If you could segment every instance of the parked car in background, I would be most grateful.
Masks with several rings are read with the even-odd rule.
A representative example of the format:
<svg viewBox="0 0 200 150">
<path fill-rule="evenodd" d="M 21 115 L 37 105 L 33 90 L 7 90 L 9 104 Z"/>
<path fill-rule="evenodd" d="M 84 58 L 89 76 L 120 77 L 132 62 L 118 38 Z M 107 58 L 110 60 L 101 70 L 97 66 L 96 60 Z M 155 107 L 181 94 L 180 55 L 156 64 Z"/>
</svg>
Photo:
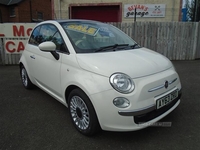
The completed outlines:
<svg viewBox="0 0 200 150">
<path fill-rule="evenodd" d="M 148 49 L 140 46 L 132 39 L 120 30 L 114 26 L 95 21 L 83 20 L 52 21 L 39 22 L 33 30 L 20 60 L 20 72 L 23 84 L 25 88 L 30 89 L 35 85 L 43 90 L 68 107 L 69 113 L 72 121 L 76 129 L 84 135 L 92 135 L 96 133 L 101 129 L 111 131 L 132 131 L 141 129 L 158 121 L 174 110 L 180 104 L 181 90 L 181 85 L 179 77 L 172 63 L 164 56 Z"/>
</svg>

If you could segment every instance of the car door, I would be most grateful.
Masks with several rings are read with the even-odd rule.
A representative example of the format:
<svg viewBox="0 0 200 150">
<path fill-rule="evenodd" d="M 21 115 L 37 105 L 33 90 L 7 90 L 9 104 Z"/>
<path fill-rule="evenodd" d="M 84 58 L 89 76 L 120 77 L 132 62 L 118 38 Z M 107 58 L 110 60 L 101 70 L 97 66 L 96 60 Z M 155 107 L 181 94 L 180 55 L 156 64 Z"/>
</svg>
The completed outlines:
<svg viewBox="0 0 200 150">
<path fill-rule="evenodd" d="M 33 52 L 34 62 L 34 70 L 33 74 L 37 85 L 44 90 L 52 95 L 58 99 L 61 99 L 60 72 L 61 64 L 62 60 L 62 56 L 60 53 L 59 56 L 60 56 L 58 60 L 55 59 L 53 55 L 49 52 L 44 52 L 40 50 L 38 46 L 35 46 L 32 51 Z M 39 44 L 46 41 L 53 41 L 56 45 L 56 49 L 59 50 L 60 48 L 60 44 L 58 43 L 62 43 L 62 38 L 57 28 L 52 24 L 43 24 L 40 29 L 40 33 L 38 41 Z"/>
<path fill-rule="evenodd" d="M 24 57 L 25 55 L 26 60 L 27 68 L 26 68 L 29 74 L 29 77 L 31 77 L 31 79 L 34 79 L 34 74 L 35 64 L 36 60 L 35 62 L 35 57 L 33 53 L 34 53 L 35 49 L 37 49 L 37 47 L 39 43 L 38 38 L 39 40 L 38 36 L 39 38 L 39 33 L 41 26 L 37 26 L 33 31 L 29 39 L 28 43 L 27 43 L 25 48 L 27 49 L 23 52 Z M 31 82 L 35 83 L 35 81 L 34 80 Z"/>
</svg>

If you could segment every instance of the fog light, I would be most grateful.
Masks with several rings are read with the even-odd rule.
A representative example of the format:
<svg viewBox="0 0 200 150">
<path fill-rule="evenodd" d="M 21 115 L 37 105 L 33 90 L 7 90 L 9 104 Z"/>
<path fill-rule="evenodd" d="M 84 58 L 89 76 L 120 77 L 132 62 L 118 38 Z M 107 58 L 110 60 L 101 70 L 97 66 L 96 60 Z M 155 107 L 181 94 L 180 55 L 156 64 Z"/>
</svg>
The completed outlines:
<svg viewBox="0 0 200 150">
<path fill-rule="evenodd" d="M 130 105 L 130 101 L 127 99 L 122 97 L 118 97 L 113 100 L 113 104 L 117 107 L 121 108 L 125 108 L 129 106 Z"/>
</svg>

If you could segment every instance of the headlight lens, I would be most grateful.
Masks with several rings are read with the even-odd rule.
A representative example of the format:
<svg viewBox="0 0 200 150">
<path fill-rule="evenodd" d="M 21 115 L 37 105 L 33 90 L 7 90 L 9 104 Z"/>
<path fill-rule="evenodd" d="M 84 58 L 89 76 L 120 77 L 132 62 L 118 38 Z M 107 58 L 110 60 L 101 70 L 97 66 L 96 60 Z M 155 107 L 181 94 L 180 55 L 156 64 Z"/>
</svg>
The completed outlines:
<svg viewBox="0 0 200 150">
<path fill-rule="evenodd" d="M 128 75 L 121 73 L 116 73 L 112 75 L 111 75 L 110 79 L 110 83 L 113 87 L 116 90 L 121 93 L 126 93 L 124 94 L 130 93 L 134 90 L 135 86 L 133 81 L 132 80 Z"/>
</svg>

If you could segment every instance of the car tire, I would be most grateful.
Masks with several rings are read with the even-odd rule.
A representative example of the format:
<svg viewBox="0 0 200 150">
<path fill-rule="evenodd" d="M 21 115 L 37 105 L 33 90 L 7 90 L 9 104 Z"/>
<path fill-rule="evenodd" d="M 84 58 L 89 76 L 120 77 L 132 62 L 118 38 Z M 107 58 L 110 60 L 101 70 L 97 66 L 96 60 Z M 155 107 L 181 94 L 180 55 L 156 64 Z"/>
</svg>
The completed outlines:
<svg viewBox="0 0 200 150">
<path fill-rule="evenodd" d="M 69 95 L 68 100 L 69 111 L 70 117 L 76 129 L 81 133 L 88 136 L 91 136 L 95 134 L 101 130 L 97 117 L 96 113 L 92 104 L 89 98 L 88 97 L 82 90 L 78 89 L 73 89 Z"/>
<path fill-rule="evenodd" d="M 22 65 L 20 68 L 20 74 L 23 86 L 27 89 L 32 89 L 34 86 L 32 82 L 30 80 L 26 70 L 24 66 Z"/>
</svg>

